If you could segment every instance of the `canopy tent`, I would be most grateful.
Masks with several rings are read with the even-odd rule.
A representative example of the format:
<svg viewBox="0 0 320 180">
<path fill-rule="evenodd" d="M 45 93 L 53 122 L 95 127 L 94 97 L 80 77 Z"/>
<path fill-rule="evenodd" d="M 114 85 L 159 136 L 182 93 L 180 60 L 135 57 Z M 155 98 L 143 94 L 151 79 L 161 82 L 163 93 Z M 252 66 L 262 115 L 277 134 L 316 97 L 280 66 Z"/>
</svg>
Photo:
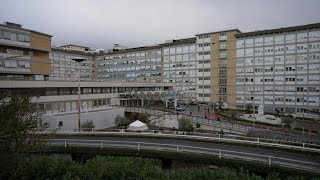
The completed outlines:
<svg viewBox="0 0 320 180">
<path fill-rule="evenodd" d="M 128 128 L 127 128 L 128 130 L 139 131 L 143 131 L 148 130 L 148 128 L 146 124 L 138 120 L 134 121 L 133 123 L 129 124 Z"/>
</svg>

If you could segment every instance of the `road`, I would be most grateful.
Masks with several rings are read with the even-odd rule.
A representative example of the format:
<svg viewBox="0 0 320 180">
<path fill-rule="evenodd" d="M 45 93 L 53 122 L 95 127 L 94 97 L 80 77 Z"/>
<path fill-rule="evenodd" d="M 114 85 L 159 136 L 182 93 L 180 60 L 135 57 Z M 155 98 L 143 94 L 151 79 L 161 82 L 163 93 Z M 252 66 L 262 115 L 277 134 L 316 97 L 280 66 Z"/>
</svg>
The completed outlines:
<svg viewBox="0 0 320 180">
<path fill-rule="evenodd" d="M 220 149 L 228 151 L 236 151 L 240 153 L 249 153 L 275 157 L 285 158 L 300 161 L 305 161 L 313 163 L 316 163 L 320 165 L 320 155 L 307 155 L 290 152 L 288 152 L 277 150 L 266 149 L 251 147 L 233 145 L 229 145 L 216 143 L 204 142 L 200 142 L 185 140 L 154 138 L 149 138 L 127 137 L 108 137 L 86 136 L 75 136 L 71 137 L 67 136 L 59 136 L 54 138 L 63 140 L 67 138 L 67 141 L 77 142 L 78 139 L 79 141 L 84 140 L 92 140 L 90 141 L 80 143 L 98 143 L 102 140 L 107 141 L 122 141 L 135 143 L 139 142 L 144 143 L 155 143 L 172 145 L 200 147 L 203 148 Z M 108 142 L 111 143 L 113 142 Z"/>
</svg>

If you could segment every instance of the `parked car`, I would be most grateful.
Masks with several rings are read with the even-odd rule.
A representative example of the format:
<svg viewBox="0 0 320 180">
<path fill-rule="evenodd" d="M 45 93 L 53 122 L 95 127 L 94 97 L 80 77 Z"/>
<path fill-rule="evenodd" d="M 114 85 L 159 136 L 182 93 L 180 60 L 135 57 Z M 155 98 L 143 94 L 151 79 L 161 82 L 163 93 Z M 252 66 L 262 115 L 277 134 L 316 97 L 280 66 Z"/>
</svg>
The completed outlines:
<svg viewBox="0 0 320 180">
<path fill-rule="evenodd" d="M 187 108 L 185 106 L 179 105 L 177 106 L 176 107 L 176 111 L 183 111 Z"/>
</svg>

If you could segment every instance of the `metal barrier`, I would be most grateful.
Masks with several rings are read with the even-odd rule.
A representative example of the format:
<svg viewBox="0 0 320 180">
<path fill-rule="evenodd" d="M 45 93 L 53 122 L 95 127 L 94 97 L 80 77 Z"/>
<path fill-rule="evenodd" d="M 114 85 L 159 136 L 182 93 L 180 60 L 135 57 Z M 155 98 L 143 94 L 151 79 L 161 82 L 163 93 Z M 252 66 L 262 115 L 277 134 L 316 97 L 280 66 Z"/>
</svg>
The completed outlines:
<svg viewBox="0 0 320 180">
<path fill-rule="evenodd" d="M 257 161 L 268 164 L 270 166 L 274 164 L 291 168 L 313 172 L 320 172 L 320 164 L 312 162 L 273 156 L 251 153 L 218 149 L 190 146 L 172 144 L 152 143 L 143 142 L 125 141 L 94 140 L 72 139 L 52 139 L 50 142 L 51 145 L 62 146 L 66 147 L 71 146 L 76 146 L 95 147 L 103 149 L 109 147 L 124 148 L 137 149 L 138 151 L 142 149 L 160 151 L 166 151 L 182 153 L 206 154 L 207 155 L 217 156 L 221 159 L 223 158 L 236 159 L 240 159 L 248 161 Z"/>
<path fill-rule="evenodd" d="M 241 144 L 250 144 L 262 146 L 283 148 L 287 149 L 291 149 L 307 151 L 320 153 L 320 145 L 307 143 L 302 142 L 302 143 L 287 141 L 276 140 L 260 138 L 247 137 L 243 136 L 231 135 L 226 135 L 205 133 L 201 133 L 178 131 L 170 131 L 152 130 L 140 132 L 136 132 L 128 131 L 124 129 L 119 130 L 115 129 L 107 131 L 100 132 L 96 131 L 78 132 L 66 131 L 68 132 L 56 132 L 57 135 L 67 135 L 65 136 L 74 135 L 86 135 L 117 136 L 124 136 L 122 135 L 131 136 L 153 137 L 158 138 L 181 138 L 185 139 L 202 141 L 205 140 L 224 142 L 234 143 Z"/>
</svg>

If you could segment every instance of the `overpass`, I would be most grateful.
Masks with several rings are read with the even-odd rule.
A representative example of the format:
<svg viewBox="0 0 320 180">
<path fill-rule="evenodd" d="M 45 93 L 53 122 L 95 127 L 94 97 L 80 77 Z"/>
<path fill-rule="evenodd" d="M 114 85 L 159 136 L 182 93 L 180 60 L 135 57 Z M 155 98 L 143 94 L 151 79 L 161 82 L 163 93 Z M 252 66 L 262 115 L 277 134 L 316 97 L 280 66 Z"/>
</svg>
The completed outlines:
<svg viewBox="0 0 320 180">
<path fill-rule="evenodd" d="M 311 172 L 320 173 L 320 146 L 308 144 L 291 144 L 284 142 L 268 142 L 264 139 L 244 139 L 239 136 L 229 136 L 197 134 L 187 135 L 183 133 L 179 134 L 163 134 L 147 132 L 148 133 L 120 132 L 85 132 L 81 133 L 58 133 L 56 137 L 48 142 L 53 147 L 58 147 L 51 153 L 73 153 L 74 151 L 84 154 L 91 152 L 98 154 L 104 154 L 113 149 L 112 155 L 119 155 L 149 157 L 175 160 L 174 159 L 182 156 L 188 159 L 194 156 L 199 158 L 204 157 L 208 160 L 213 158 L 215 162 L 224 160 L 241 161 L 248 164 L 261 163 L 270 168 L 278 166 Z M 82 152 L 81 148 L 86 148 Z M 127 150 L 125 154 L 122 150 Z"/>
</svg>

